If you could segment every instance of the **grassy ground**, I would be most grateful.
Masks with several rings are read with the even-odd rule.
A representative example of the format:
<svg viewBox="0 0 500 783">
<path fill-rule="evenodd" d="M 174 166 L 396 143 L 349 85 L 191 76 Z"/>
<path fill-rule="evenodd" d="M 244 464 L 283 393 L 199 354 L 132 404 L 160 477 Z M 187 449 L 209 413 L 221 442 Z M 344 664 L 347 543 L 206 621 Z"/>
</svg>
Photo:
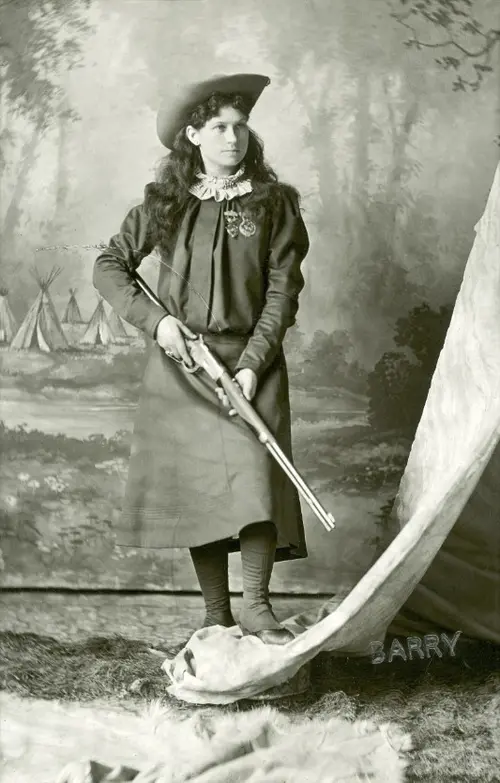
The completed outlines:
<svg viewBox="0 0 500 783">
<path fill-rule="evenodd" d="M 412 735 L 414 748 L 410 753 L 409 781 L 478 782 L 499 781 L 500 759 L 500 660 L 497 650 L 478 644 L 468 646 L 458 658 L 374 666 L 367 661 L 318 658 L 313 668 L 313 684 L 311 690 L 302 696 L 279 702 L 279 709 L 290 714 L 367 719 L 396 722 Z M 161 659 L 151 654 L 146 643 L 116 637 L 111 639 L 91 638 L 83 642 L 62 642 L 30 634 L 0 633 L 0 681 L 2 689 L 21 696 L 106 705 L 134 710 L 154 699 L 169 699 L 165 692 L 166 679 L 160 670 Z M 254 702 L 242 702 L 219 709 L 228 711 L 252 709 Z M 181 716 L 203 709 L 180 703 L 174 703 Z"/>
</svg>

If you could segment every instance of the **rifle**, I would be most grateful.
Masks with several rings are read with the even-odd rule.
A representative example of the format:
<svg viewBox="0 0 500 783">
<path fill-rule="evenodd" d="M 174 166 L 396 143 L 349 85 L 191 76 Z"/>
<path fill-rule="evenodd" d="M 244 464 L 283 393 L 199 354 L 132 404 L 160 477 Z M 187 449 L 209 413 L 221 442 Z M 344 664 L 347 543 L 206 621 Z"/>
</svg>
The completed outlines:
<svg viewBox="0 0 500 783">
<path fill-rule="evenodd" d="M 335 523 L 333 516 L 325 510 L 323 506 L 280 448 L 274 436 L 262 420 L 225 367 L 212 353 L 204 342 L 203 338 L 200 334 L 196 339 L 186 339 L 186 345 L 195 364 L 194 369 L 184 368 L 191 373 L 203 369 L 214 382 L 222 387 L 231 405 L 241 419 L 246 422 L 295 486 L 299 492 L 328 532 L 334 529 Z M 156 295 L 138 273 L 134 271 L 132 276 L 145 294 L 168 314 L 165 307 Z"/>
</svg>

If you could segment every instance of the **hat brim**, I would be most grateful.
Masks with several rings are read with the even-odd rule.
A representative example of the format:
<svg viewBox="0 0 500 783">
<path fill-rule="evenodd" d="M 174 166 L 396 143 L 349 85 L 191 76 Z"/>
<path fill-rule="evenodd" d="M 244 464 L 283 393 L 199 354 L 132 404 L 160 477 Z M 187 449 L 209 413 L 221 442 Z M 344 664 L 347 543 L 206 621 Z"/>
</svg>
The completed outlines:
<svg viewBox="0 0 500 783">
<path fill-rule="evenodd" d="M 233 94 L 241 95 L 245 100 L 249 111 L 252 110 L 264 89 L 270 82 L 270 78 L 264 75 L 243 73 L 242 74 L 220 75 L 214 76 L 207 80 L 184 86 L 182 90 L 182 95 L 178 95 L 163 104 L 158 113 L 157 120 L 157 133 L 160 141 L 167 149 L 171 150 L 178 132 L 188 123 L 190 115 L 195 107 L 206 100 L 212 93 Z"/>
</svg>

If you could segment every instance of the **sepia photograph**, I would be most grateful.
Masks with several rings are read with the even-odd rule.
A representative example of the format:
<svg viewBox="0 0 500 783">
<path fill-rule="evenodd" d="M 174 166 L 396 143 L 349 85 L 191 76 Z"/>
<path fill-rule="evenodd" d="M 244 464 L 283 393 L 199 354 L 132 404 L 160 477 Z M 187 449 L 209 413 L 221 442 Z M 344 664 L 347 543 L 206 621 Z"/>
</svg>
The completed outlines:
<svg viewBox="0 0 500 783">
<path fill-rule="evenodd" d="M 494 783 L 500 780 L 500 14 L 499 0 L 0 0 L 0 778 L 3 783 L 351 783 Z"/>
</svg>

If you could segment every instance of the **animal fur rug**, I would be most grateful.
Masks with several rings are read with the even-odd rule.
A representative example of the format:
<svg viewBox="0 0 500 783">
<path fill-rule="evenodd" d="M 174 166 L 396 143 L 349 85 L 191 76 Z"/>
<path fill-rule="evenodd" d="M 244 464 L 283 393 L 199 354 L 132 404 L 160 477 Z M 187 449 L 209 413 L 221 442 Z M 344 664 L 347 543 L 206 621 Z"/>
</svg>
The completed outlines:
<svg viewBox="0 0 500 783">
<path fill-rule="evenodd" d="M 2 766 L 1 783 L 118 783 L 133 780 L 137 783 L 258 783 L 301 783 L 306 780 L 316 783 L 349 783 L 363 779 L 381 783 L 397 783 L 405 779 L 405 753 L 411 746 L 410 738 L 393 725 L 338 719 L 307 719 L 287 716 L 270 707 L 260 707 L 247 712 L 222 713 L 218 708 L 205 708 L 185 718 L 166 706 L 153 703 L 139 715 L 123 711 L 26 699 L 5 694 L 0 697 L 1 720 L 0 747 Z"/>
</svg>

